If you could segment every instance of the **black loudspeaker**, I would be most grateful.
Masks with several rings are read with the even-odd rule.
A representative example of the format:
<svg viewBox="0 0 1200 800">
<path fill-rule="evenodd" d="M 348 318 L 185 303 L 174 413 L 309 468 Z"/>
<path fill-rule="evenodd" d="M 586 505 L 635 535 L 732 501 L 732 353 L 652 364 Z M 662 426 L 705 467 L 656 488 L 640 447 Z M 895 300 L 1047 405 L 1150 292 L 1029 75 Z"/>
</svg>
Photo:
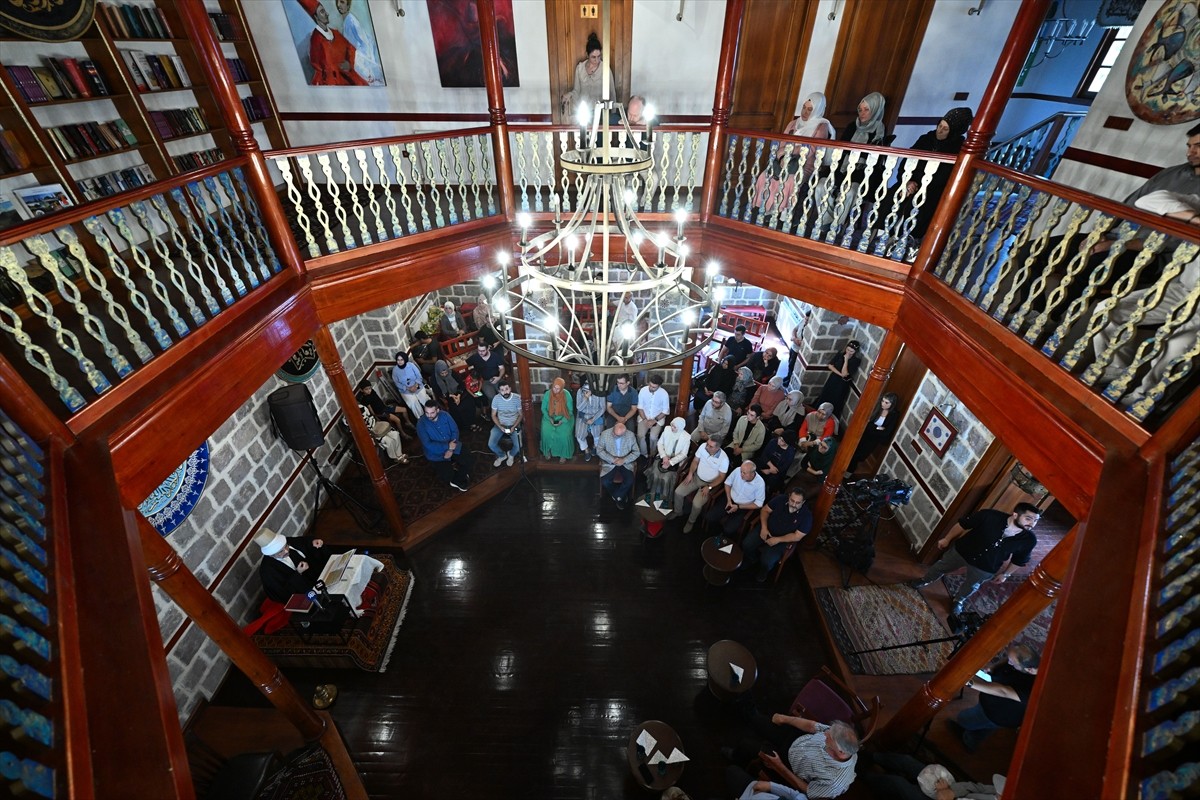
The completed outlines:
<svg viewBox="0 0 1200 800">
<path fill-rule="evenodd" d="M 324 444 L 324 434 L 308 387 L 304 384 L 290 384 L 270 393 L 267 399 L 271 416 L 279 435 L 291 449 L 304 451 L 314 449 Z"/>
</svg>

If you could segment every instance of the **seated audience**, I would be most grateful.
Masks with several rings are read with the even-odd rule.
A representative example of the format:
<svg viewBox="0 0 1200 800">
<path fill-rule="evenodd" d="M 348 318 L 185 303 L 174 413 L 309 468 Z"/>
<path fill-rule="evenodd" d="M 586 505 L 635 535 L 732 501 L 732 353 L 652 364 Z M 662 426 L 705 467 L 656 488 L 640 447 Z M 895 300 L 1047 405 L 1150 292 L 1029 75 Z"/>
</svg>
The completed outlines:
<svg viewBox="0 0 1200 800">
<path fill-rule="evenodd" d="M 764 350 L 754 352 L 746 364 L 757 381 L 769 380 L 775 377 L 781 365 L 777 349 L 772 346 Z M 782 386 L 782 378 L 780 378 L 780 386 Z"/>
<path fill-rule="evenodd" d="M 760 419 L 762 408 L 756 405 L 752 405 L 747 409 L 745 414 L 739 418 L 733 429 L 728 447 L 731 466 L 739 466 L 743 460 L 753 460 L 756 455 L 763 445 L 766 438 L 766 427 Z"/>
<path fill-rule="evenodd" d="M 489 345 L 494 345 L 497 341 L 496 333 L 493 327 L 498 322 L 485 294 L 480 294 L 477 298 L 476 305 L 472 312 L 472 322 L 479 335 L 479 340 Z"/>
<path fill-rule="evenodd" d="M 467 358 L 466 362 L 469 367 L 474 369 L 480 381 L 480 388 L 485 399 L 485 403 L 489 405 L 498 392 L 498 384 L 506 376 L 506 367 L 501 353 L 481 340 L 477 345 L 476 353 Z"/>
<path fill-rule="evenodd" d="M 834 437 L 837 431 L 837 423 L 833 413 L 833 406 L 829 403 L 823 403 L 814 411 L 806 415 L 798 430 L 798 439 L 801 447 L 805 448 L 805 441 L 814 442 L 819 439 Z"/>
<path fill-rule="evenodd" d="M 497 466 L 506 461 L 508 466 L 512 466 L 516 457 L 521 451 L 521 433 L 519 429 L 523 419 L 520 397 L 514 393 L 508 380 L 502 378 L 498 385 L 498 392 L 492 399 L 490 407 L 493 427 L 489 436 L 488 447 L 496 457 L 492 466 Z M 504 436 L 509 436 L 511 443 L 507 453 L 499 447 Z"/>
<path fill-rule="evenodd" d="M 765 501 L 765 485 L 761 477 L 757 475 L 756 468 L 752 461 L 747 460 L 736 470 L 731 472 L 724 481 L 725 491 L 724 504 L 715 505 L 709 510 L 707 518 L 710 524 L 717 524 L 727 539 L 735 536 L 748 515 L 761 509 Z"/>
<path fill-rule="evenodd" d="M 447 361 L 440 360 L 435 363 L 434 377 L 432 383 L 436 399 L 442 402 L 461 431 L 480 429 L 476 399 L 466 388 L 463 381 L 450 367 Z"/>
<path fill-rule="evenodd" d="M 436 401 L 430 400 L 425 403 L 423 416 L 417 423 L 417 432 L 427 460 L 438 478 L 461 492 L 466 492 L 470 482 L 471 453 L 461 440 L 460 429 L 451 415 L 442 411 Z"/>
<path fill-rule="evenodd" d="M 584 456 L 585 463 L 595 455 L 595 447 L 604 428 L 604 420 L 606 413 L 606 402 L 604 398 L 594 394 L 588 382 L 584 381 L 577 392 L 575 407 L 576 411 L 575 438 Z M 592 446 L 587 445 L 589 433 L 592 440 Z"/>
<path fill-rule="evenodd" d="M 736 371 L 737 376 L 732 391 L 729 396 L 729 401 L 735 412 L 739 413 L 749 405 L 752 397 L 759 387 L 751 371 L 748 367 L 743 366 Z"/>
<path fill-rule="evenodd" d="M 1006 782 L 1004 776 L 994 774 L 992 784 L 956 781 L 948 769 L 940 764 L 926 764 L 906 753 L 862 751 L 859 755 L 857 770 L 858 781 L 864 785 L 880 800 L 956 800 L 963 798 L 970 800 L 998 800 Z"/>
<path fill-rule="evenodd" d="M 614 388 L 610 391 L 606 399 L 606 413 L 605 426 L 610 427 L 619 421 L 629 427 L 630 420 L 637 416 L 637 392 L 631 387 L 629 375 L 623 374 L 617 377 Z"/>
<path fill-rule="evenodd" d="M 359 409 L 367 427 L 379 446 L 383 448 L 389 459 L 396 463 L 407 463 L 407 457 L 403 454 L 401 437 L 397 431 L 393 430 L 392 425 L 386 420 L 378 419 L 366 405 L 360 404 Z"/>
<path fill-rule="evenodd" d="M 647 491 L 650 501 L 662 500 L 666 508 L 670 507 L 676 485 L 680 465 L 686 460 L 690 447 L 690 437 L 685 429 L 686 421 L 681 417 L 676 417 L 658 440 L 656 448 L 656 457 L 646 469 Z"/>
<path fill-rule="evenodd" d="M 674 504 L 670 517 L 680 516 L 688 497 L 693 493 L 697 495 L 692 504 L 683 532 L 688 533 L 692 531 L 696 520 L 711 494 L 721 486 L 729 470 L 729 460 L 721 445 L 723 440 L 720 434 L 713 434 L 707 438 L 703 447 L 697 450 L 684 481 L 675 491 Z"/>
<path fill-rule="evenodd" d="M 725 748 L 721 751 L 734 763 L 745 767 L 757 756 L 765 767 L 782 779 L 783 783 L 804 793 L 808 798 L 833 798 L 843 794 L 854 780 L 859 742 L 858 735 L 848 723 L 837 721 L 827 725 L 800 717 L 776 713 L 769 718 L 756 711 L 750 721 L 762 744 L 751 740 L 744 741 L 732 750 Z M 777 753 L 784 753 L 786 760 L 780 757 Z"/>
<path fill-rule="evenodd" d="M 898 394 L 888 393 L 883 396 L 872 420 L 866 427 L 849 463 L 848 470 L 852 473 L 859 463 L 872 455 L 879 447 L 887 444 L 893 436 L 901 416 L 898 406 Z"/>
<path fill-rule="evenodd" d="M 838 441 L 832 437 L 806 442 L 807 448 L 803 443 L 800 447 L 807 450 L 802 463 L 803 468 L 809 476 L 818 477 L 825 477 L 832 466 L 838 447 Z"/>
<path fill-rule="evenodd" d="M 759 385 L 751 399 L 750 404 L 760 406 L 764 411 L 762 418 L 770 430 L 774 423 L 773 412 L 777 406 L 786 399 L 786 393 L 783 388 L 783 379 L 777 376 L 770 378 L 765 385 Z"/>
<path fill-rule="evenodd" d="M 864 153 L 858 152 L 846 152 L 842 163 L 831 177 L 827 177 L 821 184 L 822 196 L 817 197 L 817 206 L 823 209 L 822 224 L 839 223 L 843 220 L 864 190 L 866 198 L 874 198 L 874 187 L 884 180 L 885 174 L 883 159 L 879 159 L 868 176 Z M 871 92 L 862 98 L 858 104 L 856 118 L 844 128 L 838 137 L 840 141 L 867 145 L 886 146 L 895 138 L 889 134 L 883 121 L 886 99 L 880 92 Z M 849 178 L 848 194 L 840 209 L 837 194 L 846 183 L 850 159 L 858 156 Z M 831 169 L 828 165 L 821 168 L 823 177 Z M 867 187 L 860 187 L 865 181 L 869 182 Z M 834 219 L 839 212 L 842 216 Z"/>
<path fill-rule="evenodd" d="M 726 402 L 726 395 L 722 392 L 716 392 L 710 400 L 706 402 L 699 415 L 696 428 L 691 435 L 691 441 L 695 443 L 702 442 L 712 436 L 720 436 L 724 438 L 728 431 L 732 422 L 732 410 Z"/>
<path fill-rule="evenodd" d="M 637 439 L 640 453 L 644 457 L 655 454 L 657 442 L 663 431 L 670 409 L 670 399 L 667 391 L 661 388 L 662 380 L 661 375 L 651 374 L 648 378 L 646 385 L 639 390 L 637 400 Z"/>
<path fill-rule="evenodd" d="M 408 410 L 402 406 L 396 406 L 383 400 L 379 395 L 374 392 L 373 386 L 369 379 L 362 379 L 356 387 L 356 401 L 362 406 L 366 406 L 377 419 L 386 421 L 396 430 L 407 438 L 411 438 L 412 423 L 410 421 Z"/>
<path fill-rule="evenodd" d="M 798 389 L 787 392 L 784 399 L 775 406 L 771 416 L 772 432 L 777 435 L 785 430 L 790 431 L 798 436 L 799 429 L 803 423 L 806 412 L 801 393 Z"/>
<path fill-rule="evenodd" d="M 424 381 L 420 371 L 409 359 L 408 354 L 403 351 L 398 351 L 395 355 L 396 362 L 391 371 L 391 378 L 397 390 L 415 419 L 419 418 L 423 413 L 424 402 L 430 398 L 424 388 Z"/>
<path fill-rule="evenodd" d="M 565 380 L 556 376 L 549 390 L 543 395 L 541 404 L 542 416 L 540 443 L 542 455 L 548 460 L 557 457 L 561 463 L 565 463 L 574 456 L 574 430 L 575 422 L 573 402 L 569 393 L 565 391 Z"/>
<path fill-rule="evenodd" d="M 795 435 L 792 431 L 784 430 L 772 437 L 754 459 L 767 488 L 768 494 L 773 494 L 782 488 L 796 456 Z"/>
<path fill-rule="evenodd" d="M 816 168 L 819 155 L 811 145 L 796 143 L 791 145 L 790 154 L 786 150 L 787 144 L 780 143 L 778 151 L 766 170 L 761 174 L 756 182 L 752 205 L 768 214 L 773 210 L 777 202 L 788 204 L 793 196 L 796 177 L 803 169 L 802 183 L 808 179 Z M 825 94 L 818 92 L 808 95 L 801 108 L 800 114 L 785 126 L 784 133 L 796 137 L 819 139 L 832 139 L 834 131 L 832 124 L 823 117 L 826 104 Z M 783 181 L 783 189 L 780 195 L 780 181 Z"/>
<path fill-rule="evenodd" d="M 871 145 L 885 145 L 885 139 L 890 140 L 883 122 L 886 100 L 880 92 L 871 92 L 862 98 L 857 108 L 857 116 L 854 121 L 845 126 L 838 137 L 839 141 Z"/>
<path fill-rule="evenodd" d="M 974 678 L 966 682 L 966 689 L 974 688 L 979 694 L 977 705 L 968 708 L 960 713 L 951 724 L 958 732 L 967 752 L 974 752 L 993 731 L 999 728 L 1018 728 L 1022 723 L 1029 701 L 1040 661 L 1040 655 L 1028 645 L 1018 644 L 1007 648 L 1004 662 L 988 671 L 991 681 Z"/>
<path fill-rule="evenodd" d="M 411 360 L 416 363 L 425 381 L 429 383 L 433 379 L 435 364 L 443 357 L 440 344 L 434 341 L 430 334 L 422 330 L 418 330 L 414 335 L 415 343 L 408 349 Z"/>
<path fill-rule="evenodd" d="M 803 491 L 794 487 L 789 493 L 779 495 L 771 499 L 761 510 L 758 525 L 751 528 L 742 541 L 744 556 L 742 568 L 751 568 L 756 562 L 759 566 L 755 579 L 763 583 L 782 558 L 789 544 L 798 543 L 811 531 L 813 520 L 811 512 L 806 506 Z"/>
<path fill-rule="evenodd" d="M 634 478 L 633 466 L 637 463 L 638 454 L 635 435 L 625 427 L 624 422 L 618 421 L 613 427 L 603 432 L 597 444 L 597 454 L 602 463 L 600 471 L 602 485 L 605 492 L 611 496 L 619 509 L 625 508 L 633 488 Z"/>
<path fill-rule="evenodd" d="M 698 411 L 719 391 L 726 399 L 733 388 L 736 377 L 736 371 L 732 368 L 734 356 L 728 356 L 723 359 L 716 359 L 708 369 L 700 386 L 694 395 L 693 408 Z"/>
<path fill-rule="evenodd" d="M 448 300 L 443 303 L 444 314 L 439 321 L 439 340 L 443 341 L 456 338 L 463 335 L 467 332 L 465 320 L 452 301 Z"/>
<path fill-rule="evenodd" d="M 717 356 L 717 361 L 725 361 L 729 356 L 733 358 L 732 367 L 735 371 L 745 366 L 754 351 L 754 342 L 746 337 L 746 327 L 743 323 L 735 327 L 734 334 L 725 339 Z"/>
<path fill-rule="evenodd" d="M 287 537 L 264 526 L 253 539 L 264 555 L 258 571 L 267 597 L 277 602 L 286 603 L 293 594 L 304 594 L 313 589 L 329 557 L 320 538 Z"/>
</svg>

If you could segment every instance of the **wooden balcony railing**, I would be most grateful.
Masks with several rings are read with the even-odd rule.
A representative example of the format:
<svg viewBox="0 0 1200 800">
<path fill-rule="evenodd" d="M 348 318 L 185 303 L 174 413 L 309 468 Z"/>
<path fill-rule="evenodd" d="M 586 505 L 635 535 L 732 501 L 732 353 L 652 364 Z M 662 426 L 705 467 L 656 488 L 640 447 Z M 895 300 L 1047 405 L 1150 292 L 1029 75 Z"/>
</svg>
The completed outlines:
<svg viewBox="0 0 1200 800">
<path fill-rule="evenodd" d="M 899 262 L 911 263 L 916 257 L 918 244 L 945 185 L 953 158 L 947 156 L 792 137 L 766 136 L 756 132 L 733 131 L 729 134 L 717 205 L 713 214 Z"/>
<path fill-rule="evenodd" d="M 1197 305 L 1200 299 L 1200 250 L 1196 228 L 999 167 L 984 165 L 976 176 L 933 274 L 1062 368 L 1139 422 L 1160 417 L 1194 383 L 1193 362 L 1199 353 Z"/>
<path fill-rule="evenodd" d="M 1058 112 L 1005 141 L 993 145 L 988 149 L 986 158 L 991 163 L 1030 175 L 1047 178 L 1052 175 L 1074 137 L 1086 113 L 1082 112 Z"/>
<path fill-rule="evenodd" d="M 40 394 L 57 395 L 69 413 L 73 413 L 213 319 L 281 270 L 240 163 L 225 162 L 169 182 L 157 183 L 133 193 L 71 209 L 27 223 L 0 235 L 0 267 L 11 283 L 0 288 L 0 349 Z"/>
<path fill-rule="evenodd" d="M 680 208 L 697 211 L 709 134 L 708 127 L 682 126 L 660 127 L 650 137 L 643 132 L 635 132 L 633 142 L 629 142 L 623 132 L 612 132 L 613 143 L 619 146 L 643 147 L 651 154 L 653 163 L 644 180 L 639 176 L 633 179 L 637 212 L 668 213 Z M 509 126 L 509 134 L 512 156 L 514 193 L 521 210 L 529 212 L 553 212 L 556 204 L 560 212 L 571 213 L 583 186 L 583 176 L 562 170 L 559 163 L 561 155 L 580 146 L 582 140 L 578 127 L 560 126 Z"/>
<path fill-rule="evenodd" d="M 498 215 L 494 161 L 488 127 L 431 136 L 411 136 L 271 151 L 264 155 L 280 172 L 284 191 L 283 206 L 302 252 L 314 258 Z"/>
</svg>

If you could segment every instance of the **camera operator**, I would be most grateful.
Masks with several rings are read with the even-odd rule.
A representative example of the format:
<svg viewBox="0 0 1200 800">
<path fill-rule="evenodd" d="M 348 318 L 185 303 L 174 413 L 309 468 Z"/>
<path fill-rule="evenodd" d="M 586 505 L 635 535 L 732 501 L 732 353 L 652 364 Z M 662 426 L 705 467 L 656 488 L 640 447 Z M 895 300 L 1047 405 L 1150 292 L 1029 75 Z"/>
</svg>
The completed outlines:
<svg viewBox="0 0 1200 800">
<path fill-rule="evenodd" d="M 979 510 L 959 520 L 958 525 L 938 541 L 938 548 L 949 551 L 932 565 L 922 578 L 909 583 L 915 588 L 922 588 L 948 573 L 966 567 L 965 580 L 953 599 L 951 614 L 957 616 L 963 613 L 965 602 L 987 580 L 1001 584 L 1013 570 L 1028 565 L 1037 540 L 1032 531 L 1040 518 L 1040 510 L 1031 503 L 1019 503 L 1011 514 L 995 509 Z"/>
<path fill-rule="evenodd" d="M 972 688 L 980 693 L 978 704 L 963 711 L 951 723 L 951 728 L 956 730 L 968 752 L 973 752 L 997 727 L 1018 728 L 1022 723 L 1032 690 L 1040 659 L 1039 654 L 1028 645 L 1018 644 L 1009 647 L 1005 654 L 1005 662 L 977 678 L 966 681 L 966 688 Z"/>
</svg>

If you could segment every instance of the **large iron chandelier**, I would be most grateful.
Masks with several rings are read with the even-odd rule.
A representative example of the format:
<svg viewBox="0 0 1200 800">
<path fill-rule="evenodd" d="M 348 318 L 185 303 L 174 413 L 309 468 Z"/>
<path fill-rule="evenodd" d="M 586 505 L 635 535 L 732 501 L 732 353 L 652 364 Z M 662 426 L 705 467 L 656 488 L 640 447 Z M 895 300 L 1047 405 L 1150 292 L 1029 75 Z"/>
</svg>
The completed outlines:
<svg viewBox="0 0 1200 800">
<path fill-rule="evenodd" d="M 500 253 L 500 274 L 484 277 L 484 288 L 490 296 L 496 331 L 504 347 L 530 360 L 559 369 L 610 375 L 636 369 L 654 369 L 674 364 L 700 350 L 713 336 L 725 287 L 713 285 L 720 271 L 712 262 L 701 271 L 688 266 L 689 250 L 684 232 L 688 211 L 675 209 L 675 231 L 649 231 L 636 214 L 637 196 L 652 163 L 650 131 L 633 132 L 623 104 L 609 99 L 607 18 L 601 23 L 604 34 L 602 99 L 590 109 L 580 106 L 578 148 L 562 155 L 562 168 L 584 178 L 571 218 L 564 221 L 557 195 L 551 197 L 555 227 L 530 239 L 531 215 L 517 214 L 520 237 L 517 254 Z M 633 299 L 637 315 L 629 320 L 610 311 L 628 291 Z"/>
</svg>

